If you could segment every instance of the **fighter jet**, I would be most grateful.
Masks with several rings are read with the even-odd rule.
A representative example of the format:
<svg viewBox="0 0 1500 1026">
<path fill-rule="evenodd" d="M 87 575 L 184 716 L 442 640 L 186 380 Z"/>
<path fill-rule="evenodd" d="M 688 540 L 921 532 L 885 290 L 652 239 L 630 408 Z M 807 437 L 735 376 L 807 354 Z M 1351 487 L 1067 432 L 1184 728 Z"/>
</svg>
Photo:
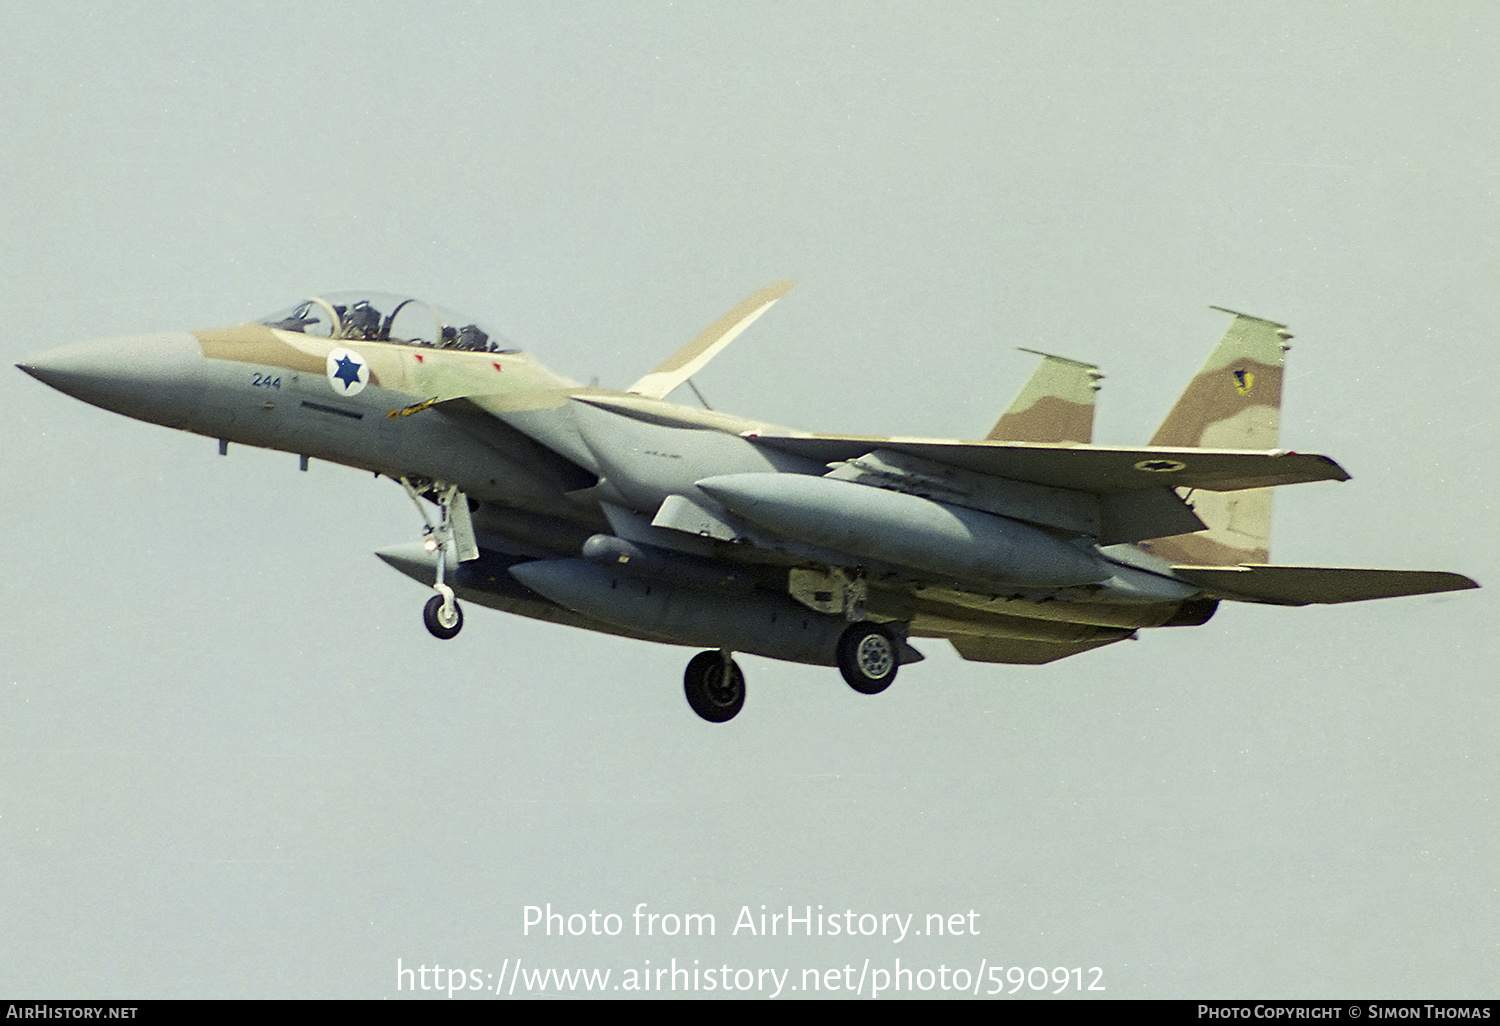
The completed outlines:
<svg viewBox="0 0 1500 1026">
<path fill-rule="evenodd" d="M 1459 573 L 1270 565 L 1270 489 L 1282 485 L 1349 478 L 1334 459 L 1276 448 L 1286 327 L 1235 311 L 1228 330 L 1147 447 L 1091 445 L 1097 367 L 1050 354 L 984 439 L 971 441 L 815 434 L 667 399 L 792 287 L 784 281 L 758 290 L 624 392 L 586 386 L 561 376 L 474 322 L 414 299 L 366 293 L 320 295 L 253 323 L 235 327 L 104 340 L 55 349 L 17 366 L 68 395 L 121 414 L 218 439 L 221 454 L 234 442 L 356 467 L 398 481 L 425 520 L 422 541 L 379 551 L 386 563 L 432 587 L 422 618 L 434 638 L 453 639 L 464 625 L 461 601 L 623 637 L 705 649 L 689 661 L 683 681 L 689 706 L 705 720 L 725 723 L 741 711 L 747 690 L 736 653 L 837 668 L 854 691 L 875 695 L 891 685 L 900 666 L 921 660 L 912 638 L 946 639 L 965 660 L 1040 665 L 1136 637 L 1140 629 L 1203 625 L 1224 600 L 1289 605 L 1332 603 L 1478 587 Z"/>
</svg>

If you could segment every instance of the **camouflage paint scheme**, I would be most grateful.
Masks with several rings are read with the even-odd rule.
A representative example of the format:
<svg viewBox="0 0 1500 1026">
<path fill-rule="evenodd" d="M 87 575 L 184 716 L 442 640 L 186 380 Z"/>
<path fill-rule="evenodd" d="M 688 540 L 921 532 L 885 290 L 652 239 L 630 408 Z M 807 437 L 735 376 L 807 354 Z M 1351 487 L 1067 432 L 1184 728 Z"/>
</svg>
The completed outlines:
<svg viewBox="0 0 1500 1026">
<path fill-rule="evenodd" d="M 985 437 L 989 440 L 1022 442 L 1087 444 L 1092 443 L 1095 397 L 1100 388 L 1099 381 L 1104 376 L 1095 365 L 1030 349 L 1021 349 L 1043 357 L 1043 361 L 1009 407 Z"/>
<path fill-rule="evenodd" d="M 703 717 L 720 722 L 738 712 L 745 689 L 731 650 L 839 668 L 855 689 L 872 693 L 888 685 L 897 665 L 921 659 L 908 638 L 946 638 L 966 660 L 1038 665 L 1134 637 L 1140 628 L 1201 625 L 1223 600 L 1299 605 L 1473 588 L 1471 579 L 1443 572 L 1268 566 L 1272 486 L 1348 477 L 1331 458 L 1276 450 L 1287 330 L 1280 324 L 1239 313 L 1147 446 L 1137 449 L 1090 445 L 1099 370 L 1050 353 L 982 442 L 808 434 L 666 399 L 793 286 L 780 282 L 752 294 L 625 392 L 586 387 L 550 371 L 525 352 L 498 348 L 483 331 L 436 313 L 420 336 L 394 333 L 398 313 L 427 310 L 415 301 L 313 299 L 281 319 L 221 329 L 102 341 L 54 350 L 19 366 L 63 392 L 127 415 L 216 438 L 317 458 L 387 475 L 441 508 L 426 544 L 396 546 L 379 553 L 393 568 L 439 589 L 427 608 L 429 630 L 449 638 L 462 622 L 454 597 L 530 617 L 629 637 L 720 650 L 689 663 L 688 698 Z"/>
<path fill-rule="evenodd" d="M 1292 336 L 1282 324 L 1215 307 L 1236 316 L 1229 329 L 1190 382 L 1151 440 L 1152 446 L 1219 448 L 1274 449 L 1278 442 L 1285 351 Z M 1194 502 L 1195 510 L 1208 526 L 1208 530 L 1144 544 L 1147 551 L 1180 564 L 1261 564 L 1268 563 L 1272 494 L 1268 488 L 1233 493 L 1205 494 Z"/>
</svg>

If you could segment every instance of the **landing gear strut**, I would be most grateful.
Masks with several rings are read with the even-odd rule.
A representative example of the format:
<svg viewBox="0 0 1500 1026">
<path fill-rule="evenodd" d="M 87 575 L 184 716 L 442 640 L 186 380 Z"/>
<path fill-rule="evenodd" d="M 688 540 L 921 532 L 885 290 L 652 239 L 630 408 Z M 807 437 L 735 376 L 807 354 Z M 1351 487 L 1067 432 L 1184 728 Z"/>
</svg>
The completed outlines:
<svg viewBox="0 0 1500 1026">
<path fill-rule="evenodd" d="M 722 723 L 732 719 L 743 707 L 746 692 L 744 675 L 728 651 L 704 651 L 691 659 L 684 675 L 685 692 L 689 704 L 698 715 L 709 722 Z"/>
<path fill-rule="evenodd" d="M 872 695 L 884 691 L 895 679 L 899 665 L 899 645 L 883 627 L 868 621 L 862 621 L 852 624 L 844 630 L 837 645 L 836 658 L 840 670 L 847 683 L 859 693 Z"/>
<path fill-rule="evenodd" d="M 416 505 L 426 524 L 424 546 L 427 551 L 437 553 L 436 578 L 433 588 L 438 594 L 429 599 L 423 610 L 423 621 L 429 632 L 438 639 L 448 640 L 456 636 L 462 628 L 463 615 L 452 588 L 444 581 L 450 557 L 454 562 L 476 559 L 479 554 L 470 517 L 467 499 L 456 485 L 446 485 L 439 482 L 426 482 L 423 491 L 410 478 L 402 477 L 401 484 Z M 429 495 L 439 508 L 439 521 L 434 525 L 420 499 L 423 494 Z"/>
</svg>

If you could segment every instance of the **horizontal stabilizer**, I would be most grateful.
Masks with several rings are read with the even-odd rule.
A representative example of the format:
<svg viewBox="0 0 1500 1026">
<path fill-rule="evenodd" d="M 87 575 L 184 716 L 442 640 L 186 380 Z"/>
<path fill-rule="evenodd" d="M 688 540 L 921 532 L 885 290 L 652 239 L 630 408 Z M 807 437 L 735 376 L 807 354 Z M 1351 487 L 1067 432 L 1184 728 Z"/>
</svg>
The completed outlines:
<svg viewBox="0 0 1500 1026">
<path fill-rule="evenodd" d="M 713 358 L 795 285 L 795 281 L 788 280 L 775 283 L 754 293 L 710 325 L 655 369 L 638 380 L 626 391 L 655 399 L 661 399 L 703 368 Z"/>
<path fill-rule="evenodd" d="M 1468 577 L 1452 572 L 1266 565 L 1226 567 L 1173 566 L 1174 575 L 1221 598 L 1286 605 L 1329 604 L 1472 589 L 1480 586 Z"/>
<path fill-rule="evenodd" d="M 1003 638 L 953 637 L 948 640 L 964 660 L 997 663 L 1035 665 L 1044 664 L 1127 639 L 1115 638 L 1063 643 Z"/>
</svg>

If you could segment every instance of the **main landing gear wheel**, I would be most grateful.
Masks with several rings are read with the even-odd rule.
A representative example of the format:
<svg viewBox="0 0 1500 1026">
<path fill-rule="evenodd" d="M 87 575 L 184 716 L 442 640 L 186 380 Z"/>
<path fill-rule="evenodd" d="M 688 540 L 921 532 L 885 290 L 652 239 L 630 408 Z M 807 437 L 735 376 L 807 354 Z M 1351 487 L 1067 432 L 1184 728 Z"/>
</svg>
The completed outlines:
<svg viewBox="0 0 1500 1026">
<path fill-rule="evenodd" d="M 684 686 L 687 699 L 694 712 L 708 722 L 721 723 L 732 719 L 743 707 L 746 691 L 744 675 L 739 667 L 727 653 L 716 651 L 704 651 L 691 659 L 684 674 Z"/>
<path fill-rule="evenodd" d="M 838 666 L 846 682 L 858 693 L 873 695 L 884 691 L 895 679 L 899 664 L 899 647 L 893 637 L 878 625 L 868 622 L 857 622 L 845 629 L 837 645 L 836 658 Z"/>
<path fill-rule="evenodd" d="M 443 595 L 434 595 L 428 601 L 423 610 L 423 620 L 426 627 L 433 636 L 442 640 L 451 639 L 459 633 L 463 624 L 463 614 L 457 600 L 452 600 L 451 611 L 446 616 L 444 611 L 445 599 Z"/>
</svg>

